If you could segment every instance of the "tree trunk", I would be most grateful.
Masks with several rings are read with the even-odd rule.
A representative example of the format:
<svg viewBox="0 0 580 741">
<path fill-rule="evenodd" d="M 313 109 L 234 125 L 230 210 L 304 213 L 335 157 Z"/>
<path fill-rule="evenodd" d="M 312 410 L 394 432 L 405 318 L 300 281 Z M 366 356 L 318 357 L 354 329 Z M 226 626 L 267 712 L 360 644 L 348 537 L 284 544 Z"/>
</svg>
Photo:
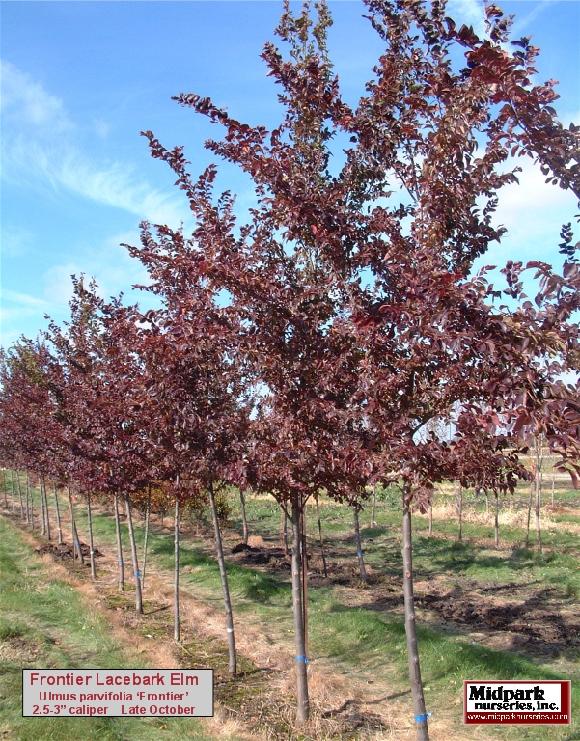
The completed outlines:
<svg viewBox="0 0 580 741">
<path fill-rule="evenodd" d="M 235 638 L 233 614 L 222 542 L 220 527 L 218 519 L 213 488 L 213 483 L 209 483 L 209 495 L 212 517 L 214 528 L 216 553 L 219 567 L 222 586 L 226 618 L 226 626 L 228 642 L 229 656 L 229 670 L 231 674 L 236 674 L 236 657 Z"/>
<path fill-rule="evenodd" d="M 94 543 L 93 530 L 93 525 L 91 501 L 91 495 L 87 493 L 87 506 L 88 524 L 89 538 L 90 554 L 91 576 L 94 581 L 97 577 L 96 564 Z"/>
<path fill-rule="evenodd" d="M 303 621 L 305 638 L 304 645 L 304 655 L 308 656 L 308 640 L 309 636 L 308 629 L 308 558 L 306 536 L 306 525 L 305 506 L 301 511 L 300 524 L 301 542 L 301 574 L 302 596 Z"/>
<path fill-rule="evenodd" d="M 44 477 L 42 477 L 41 482 L 41 494 L 43 501 L 46 520 L 46 535 L 49 542 L 51 539 L 50 520 L 49 515 L 48 500 L 46 492 L 46 486 Z"/>
<path fill-rule="evenodd" d="M 180 509 L 179 500 L 176 498 L 175 509 L 174 534 L 175 568 L 174 587 L 174 640 L 180 643 L 181 636 L 180 613 L 180 526 Z"/>
<path fill-rule="evenodd" d="M 525 546 L 529 547 L 530 528 L 531 522 L 531 514 L 533 501 L 534 489 L 534 482 L 530 482 L 530 490 L 528 503 L 527 514 L 527 524 Z"/>
<path fill-rule="evenodd" d="M 289 555 L 288 529 L 288 516 L 284 508 L 281 514 L 281 537 L 283 541 L 284 550 L 285 556 Z"/>
<path fill-rule="evenodd" d="M 540 516 L 541 502 L 541 490 L 542 486 L 541 475 L 541 471 L 539 468 L 536 473 L 535 502 L 535 513 L 536 535 L 536 541 L 537 547 L 540 552 L 542 551 L 541 528 Z"/>
<path fill-rule="evenodd" d="M 413 586 L 412 537 L 411 516 L 408 498 L 408 492 L 404 490 L 403 495 L 402 553 L 403 569 L 403 584 L 405 627 L 408 657 L 409 675 L 414 708 L 417 737 L 418 741 L 428 741 L 428 716 L 426 710 L 417 641 Z"/>
<path fill-rule="evenodd" d="M 117 553 L 118 559 L 118 581 L 119 591 L 124 591 L 125 587 L 124 560 L 120 521 L 118 499 L 118 494 L 115 494 L 114 499 L 115 524 L 116 530 Z"/>
<path fill-rule="evenodd" d="M 135 609 L 138 614 L 143 614 L 143 605 L 141 579 L 141 575 L 139 571 L 137 549 L 134 534 L 130 501 L 127 495 L 125 495 L 126 514 L 129 537 L 135 588 Z"/>
<path fill-rule="evenodd" d="M 247 544 L 249 535 L 248 525 L 246 513 L 246 507 L 245 496 L 244 492 L 240 487 L 239 495 L 240 499 L 240 503 L 242 522 L 242 539 L 244 544 Z"/>
<path fill-rule="evenodd" d="M 498 548 L 499 546 L 499 498 L 497 493 L 495 493 L 495 499 L 494 522 L 495 547 Z"/>
<path fill-rule="evenodd" d="M 61 518 L 57 487 L 56 483 L 54 483 L 53 488 L 55 503 L 56 516 L 57 520 L 58 540 L 59 545 L 62 545 L 64 541 L 63 539 Z"/>
<path fill-rule="evenodd" d="M 29 476 L 27 471 L 26 473 L 26 484 L 25 497 L 26 517 L 26 521 L 28 525 L 34 525 L 31 521 L 31 512 L 30 493 Z"/>
<path fill-rule="evenodd" d="M 321 521 L 318 495 L 316 495 L 317 523 L 321 556 L 323 567 L 323 574 L 326 579 L 328 577 L 327 566 L 326 562 L 324 545 L 321 526 Z"/>
<path fill-rule="evenodd" d="M 366 583 L 368 582 L 368 578 L 365 565 L 360 532 L 359 513 L 356 505 L 353 509 L 354 529 L 355 534 L 356 552 L 358 560 L 360 576 L 362 580 Z"/>
<path fill-rule="evenodd" d="M 433 506 L 432 501 L 429 502 L 428 517 L 428 536 L 431 537 L 433 532 Z"/>
<path fill-rule="evenodd" d="M 22 491 L 19 471 L 17 469 L 16 474 L 17 487 L 18 491 L 20 508 L 20 514 L 21 520 L 25 520 L 25 512 L 23 496 Z"/>
<path fill-rule="evenodd" d="M 42 487 L 40 483 L 40 488 L 39 499 L 40 507 L 41 529 L 41 534 L 43 537 L 46 533 L 46 518 L 45 513 L 44 500 L 42 494 Z"/>
<path fill-rule="evenodd" d="M 293 612 L 295 635 L 297 694 L 297 711 L 296 720 L 298 724 L 308 721 L 310 708 L 309 703 L 308 686 L 306 644 L 301 577 L 302 568 L 301 559 L 301 549 L 300 508 L 296 497 L 292 503 L 292 556 L 291 571 Z"/>
<path fill-rule="evenodd" d="M 141 582 L 143 591 L 145 586 L 145 578 L 147 561 L 150 524 L 151 500 L 151 493 L 149 489 L 146 511 L 145 522 L 145 528 L 143 550 L 143 564 Z"/>
<path fill-rule="evenodd" d="M 553 509 L 555 502 L 555 472 L 552 468 L 551 481 L 551 505 Z"/>
<path fill-rule="evenodd" d="M 32 490 L 30 484 L 30 476 L 27 470 L 27 492 L 29 492 L 30 506 L 30 521 L 33 532 L 35 530 L 34 509 L 34 498 Z"/>
<path fill-rule="evenodd" d="M 376 527 L 377 523 L 375 518 L 376 512 L 376 483 L 373 487 L 372 502 L 371 517 L 370 528 Z"/>
<path fill-rule="evenodd" d="M 457 539 L 460 543 L 462 540 L 462 516 L 463 494 L 463 489 L 460 483 L 456 493 L 456 507 L 458 519 L 458 526 Z"/>
<path fill-rule="evenodd" d="M 70 487 L 67 487 L 68 493 L 69 509 L 71 524 L 71 536 L 73 544 L 73 559 L 76 550 L 77 557 L 80 562 L 84 564 L 84 556 L 83 556 L 75 520 L 71 491 L 70 493 Z"/>
<path fill-rule="evenodd" d="M 4 497 L 4 501 L 5 507 L 8 507 L 7 488 L 8 488 L 7 484 L 6 469 L 2 469 L 3 475 L 3 479 Z"/>
<path fill-rule="evenodd" d="M 11 506 L 12 510 L 15 510 L 16 490 L 15 486 L 14 471 L 13 469 L 10 470 L 11 476 L 11 490 L 12 494 L 11 499 Z"/>
</svg>

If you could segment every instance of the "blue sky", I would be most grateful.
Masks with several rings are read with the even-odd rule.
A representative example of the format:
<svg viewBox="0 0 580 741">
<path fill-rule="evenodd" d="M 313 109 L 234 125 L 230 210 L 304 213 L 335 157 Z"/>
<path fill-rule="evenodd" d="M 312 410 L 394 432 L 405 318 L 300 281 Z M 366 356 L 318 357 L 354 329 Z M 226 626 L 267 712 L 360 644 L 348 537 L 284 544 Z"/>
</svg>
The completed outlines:
<svg viewBox="0 0 580 741">
<path fill-rule="evenodd" d="M 144 280 L 143 273 L 118 244 L 137 241 L 138 222 L 144 218 L 176 226 L 187 217 L 186 206 L 165 165 L 151 159 L 140 129 L 152 129 L 167 147 L 182 143 L 196 173 L 210 160 L 202 141 L 219 131 L 170 100 L 173 93 L 192 92 L 208 95 L 242 121 L 275 125 L 279 113 L 275 85 L 265 75 L 260 53 L 279 19 L 281 2 L 2 2 L 2 66 L 1 345 L 10 344 L 22 333 L 33 337 L 45 324 L 45 312 L 62 321 L 70 293 L 70 274 L 82 272 L 96 276 L 106 296 Z M 558 78 L 561 98 L 556 105 L 562 120 L 580 122 L 580 2 L 576 0 L 522 0 L 502 4 L 505 10 L 516 15 L 515 34 L 530 35 L 541 50 L 538 79 Z M 505 190 L 498 218 L 510 228 L 510 235 L 500 249 L 494 247 L 486 262 L 520 259 L 556 260 L 559 226 L 577 213 L 574 197 L 544 183 L 540 173 L 527 164 L 521 186 Z M 364 6 L 354 2 L 330 2 L 335 22 L 329 44 L 348 101 L 355 103 L 381 50 L 379 40 L 363 17 Z M 235 169 L 220 166 L 220 184 L 238 193 L 240 211 L 252 201 L 249 183 Z M 481 5 L 475 0 L 454 0 L 448 10 L 456 20 L 482 27 Z"/>
</svg>

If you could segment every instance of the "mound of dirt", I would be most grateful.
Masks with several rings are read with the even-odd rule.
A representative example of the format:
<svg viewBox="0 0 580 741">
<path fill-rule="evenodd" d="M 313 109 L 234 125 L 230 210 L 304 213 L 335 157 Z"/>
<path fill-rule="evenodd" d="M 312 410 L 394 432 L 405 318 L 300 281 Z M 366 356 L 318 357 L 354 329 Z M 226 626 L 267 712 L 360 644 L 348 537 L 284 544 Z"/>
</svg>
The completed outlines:
<svg viewBox="0 0 580 741">
<path fill-rule="evenodd" d="M 231 553 L 238 556 L 238 561 L 246 565 L 266 565 L 270 568 L 275 569 L 286 570 L 290 569 L 290 564 L 281 548 L 259 548 L 243 543 L 238 543 L 231 549 Z"/>
<path fill-rule="evenodd" d="M 562 612 L 560 597 L 554 590 L 543 589 L 524 596 L 523 601 L 517 602 L 506 599 L 495 599 L 472 592 L 434 590 L 422 595 L 416 595 L 416 605 L 435 611 L 446 621 L 497 631 L 502 631 L 519 634 L 518 643 L 534 644 L 537 648 L 558 649 L 579 644 L 579 625 Z"/>
<path fill-rule="evenodd" d="M 60 560 L 74 560 L 74 552 L 73 545 L 67 543 L 59 544 L 47 543 L 34 550 L 40 555 L 49 554 L 55 559 Z M 82 555 L 88 559 L 90 558 L 90 546 L 81 542 L 80 546 Z M 102 553 L 95 548 L 95 557 L 102 557 Z"/>
</svg>

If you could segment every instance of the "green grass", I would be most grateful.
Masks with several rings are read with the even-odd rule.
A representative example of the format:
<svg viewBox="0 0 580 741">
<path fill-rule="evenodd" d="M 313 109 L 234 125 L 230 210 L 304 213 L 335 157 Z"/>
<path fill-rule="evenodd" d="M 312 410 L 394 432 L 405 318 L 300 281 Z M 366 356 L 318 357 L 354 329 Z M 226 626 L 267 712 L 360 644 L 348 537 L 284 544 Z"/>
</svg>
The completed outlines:
<svg viewBox="0 0 580 741">
<path fill-rule="evenodd" d="M 101 668 L 146 667 L 142 659 L 126 652 L 111 635 L 107 623 L 86 605 L 72 587 L 51 575 L 49 570 L 22 539 L 17 530 L 4 519 L 0 517 L 0 640 L 7 649 L 0 654 L 0 734 L 21 741 L 44 739 L 74 739 L 79 738 L 111 740 L 132 739 L 206 739 L 211 738 L 199 722 L 192 719 L 164 719 L 88 718 L 21 718 L 21 669 L 27 667 L 50 668 Z"/>
</svg>

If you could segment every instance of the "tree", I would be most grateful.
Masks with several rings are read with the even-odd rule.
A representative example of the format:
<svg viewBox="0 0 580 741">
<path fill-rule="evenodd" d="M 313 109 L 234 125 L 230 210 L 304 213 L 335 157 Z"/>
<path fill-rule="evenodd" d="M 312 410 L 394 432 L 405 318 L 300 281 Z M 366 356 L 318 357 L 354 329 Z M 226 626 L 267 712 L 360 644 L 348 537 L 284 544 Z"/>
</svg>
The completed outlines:
<svg viewBox="0 0 580 741">
<path fill-rule="evenodd" d="M 235 635 L 232 606 L 215 495 L 224 484 L 245 482 L 244 454 L 249 432 L 248 379 L 235 343 L 240 330 L 237 313 L 230 307 L 219 307 L 216 292 L 207 281 L 199 245 L 204 239 L 201 225 L 195 242 L 184 239 L 182 234 L 163 227 L 157 227 L 155 237 L 149 224 L 142 224 L 141 247 L 128 249 L 147 267 L 152 281 L 150 290 L 162 299 L 163 307 L 143 315 L 136 344 L 143 359 L 145 374 L 140 390 L 145 436 L 152 449 L 151 455 L 159 461 L 157 475 L 161 480 L 181 482 L 176 501 L 208 496 L 213 521 L 216 551 L 224 595 L 230 671 L 236 673 Z"/>
</svg>

